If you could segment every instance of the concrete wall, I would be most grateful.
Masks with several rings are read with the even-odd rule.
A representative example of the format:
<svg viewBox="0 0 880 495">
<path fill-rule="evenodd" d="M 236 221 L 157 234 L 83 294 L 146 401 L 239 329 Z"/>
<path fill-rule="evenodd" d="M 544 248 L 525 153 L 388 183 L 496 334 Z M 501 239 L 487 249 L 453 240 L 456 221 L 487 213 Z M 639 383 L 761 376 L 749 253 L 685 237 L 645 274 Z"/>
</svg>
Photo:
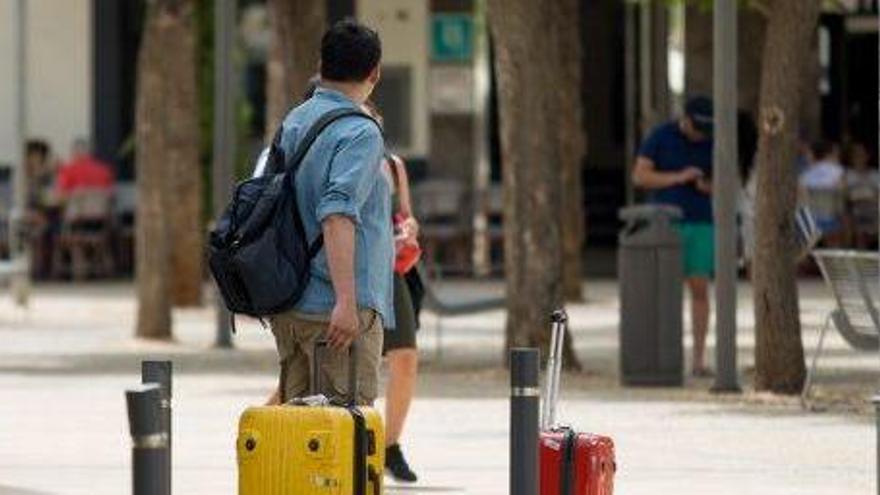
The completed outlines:
<svg viewBox="0 0 880 495">
<path fill-rule="evenodd" d="M 91 0 L 26 0 L 27 101 L 26 106 L 27 138 L 47 138 L 57 156 L 66 157 L 73 139 L 80 136 L 89 137 L 91 127 L 92 103 L 92 27 Z M 10 162 L 17 152 L 14 131 L 16 97 L 16 46 L 14 37 L 17 20 L 15 13 L 17 0 L 0 0 L 0 66 L 5 77 L 0 78 L 0 162 Z"/>
<path fill-rule="evenodd" d="M 16 31 L 13 23 L 16 13 L 16 8 L 15 0 L 0 0 L 0 66 L 4 75 L 0 80 L 0 166 L 8 166 L 15 160 L 18 152 L 15 142 L 16 138 L 16 129 L 15 124 L 16 110 L 17 73 L 15 64 L 16 58 Z"/>
<path fill-rule="evenodd" d="M 49 140 L 56 154 L 67 156 L 71 141 L 78 136 L 90 137 L 92 106 L 92 29 L 91 0 L 28 0 L 28 72 L 27 76 L 28 92 L 28 132 L 30 136 L 44 137 Z"/>
<path fill-rule="evenodd" d="M 428 116 L 428 23 L 429 17 L 427 0 L 358 0 L 356 8 L 357 15 L 360 20 L 378 31 L 383 41 L 383 64 L 386 68 L 395 67 L 409 67 L 412 83 L 409 93 L 410 101 L 402 106 L 410 109 L 411 138 L 408 146 L 398 147 L 395 151 L 407 157 L 425 157 L 428 153 L 429 139 Z"/>
</svg>

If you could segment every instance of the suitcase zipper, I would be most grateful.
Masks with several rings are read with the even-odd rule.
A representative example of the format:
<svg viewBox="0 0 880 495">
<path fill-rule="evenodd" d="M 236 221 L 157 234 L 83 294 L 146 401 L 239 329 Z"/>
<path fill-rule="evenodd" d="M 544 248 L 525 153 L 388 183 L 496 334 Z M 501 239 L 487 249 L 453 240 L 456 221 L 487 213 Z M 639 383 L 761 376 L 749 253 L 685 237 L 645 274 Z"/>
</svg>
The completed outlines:
<svg viewBox="0 0 880 495">
<path fill-rule="evenodd" d="M 366 421 L 361 411 L 356 406 L 346 407 L 352 417 L 354 425 L 353 471 L 353 495 L 367 495 L 366 490 L 367 460 L 367 444 Z"/>
<path fill-rule="evenodd" d="M 574 463 L 577 434 L 573 429 L 563 428 L 564 433 L 562 457 L 560 481 L 560 495 L 571 495 L 574 483 L 575 461 Z"/>
</svg>

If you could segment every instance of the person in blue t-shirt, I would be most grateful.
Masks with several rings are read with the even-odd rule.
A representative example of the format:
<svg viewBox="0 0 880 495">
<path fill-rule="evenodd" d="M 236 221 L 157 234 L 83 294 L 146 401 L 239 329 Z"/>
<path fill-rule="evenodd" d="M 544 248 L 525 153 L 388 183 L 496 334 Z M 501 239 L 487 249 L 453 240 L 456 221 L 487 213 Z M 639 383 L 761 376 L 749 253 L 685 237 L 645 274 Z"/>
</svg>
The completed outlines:
<svg viewBox="0 0 880 495">
<path fill-rule="evenodd" d="M 694 338 L 692 370 L 695 376 L 707 376 L 711 374 L 704 361 L 705 345 L 710 313 L 709 296 L 709 284 L 714 272 L 714 233 L 711 194 L 713 107 L 711 100 L 704 97 L 694 97 L 687 102 L 684 116 L 678 120 L 662 124 L 651 131 L 639 150 L 632 177 L 635 186 L 649 191 L 649 202 L 672 205 L 681 209 L 684 218 L 677 225 L 682 241 L 684 272 L 691 296 L 691 320 Z"/>
</svg>

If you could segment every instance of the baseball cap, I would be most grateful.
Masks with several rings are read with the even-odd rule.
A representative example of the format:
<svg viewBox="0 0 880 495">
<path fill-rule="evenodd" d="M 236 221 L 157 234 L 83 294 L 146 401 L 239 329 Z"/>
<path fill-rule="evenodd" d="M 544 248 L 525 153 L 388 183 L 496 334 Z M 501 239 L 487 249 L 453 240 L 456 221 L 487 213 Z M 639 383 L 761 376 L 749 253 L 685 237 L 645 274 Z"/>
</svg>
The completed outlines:
<svg viewBox="0 0 880 495">
<path fill-rule="evenodd" d="M 696 129 L 705 134 L 712 135 L 714 125 L 713 116 L 713 105 L 712 100 L 704 96 L 697 96 L 688 100 L 685 107 L 685 114 L 693 123 Z"/>
</svg>

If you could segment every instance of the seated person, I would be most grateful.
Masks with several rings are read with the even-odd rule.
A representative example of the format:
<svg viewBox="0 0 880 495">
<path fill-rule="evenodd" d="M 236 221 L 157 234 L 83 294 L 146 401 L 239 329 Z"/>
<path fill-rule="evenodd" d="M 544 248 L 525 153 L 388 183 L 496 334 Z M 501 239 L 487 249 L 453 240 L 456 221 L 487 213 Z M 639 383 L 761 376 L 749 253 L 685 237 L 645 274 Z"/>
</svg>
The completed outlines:
<svg viewBox="0 0 880 495">
<path fill-rule="evenodd" d="M 55 178 L 55 165 L 52 161 L 51 150 L 47 142 L 39 139 L 27 141 L 25 149 L 25 160 L 28 188 L 28 201 L 31 208 L 41 209 L 47 206 L 51 206 L 52 200 L 52 189 Z"/>
<path fill-rule="evenodd" d="M 811 145 L 809 155 L 809 166 L 800 174 L 799 182 L 806 204 L 810 209 L 814 217 L 818 228 L 830 243 L 835 244 L 834 237 L 839 235 L 843 232 L 844 222 L 844 206 L 843 202 L 845 186 L 844 177 L 845 170 L 839 161 L 836 145 L 820 140 Z"/>
<path fill-rule="evenodd" d="M 860 249 L 865 249 L 873 245 L 878 234 L 878 196 L 880 196 L 880 174 L 875 163 L 871 163 L 871 154 L 863 143 L 856 143 L 852 145 L 849 152 L 849 168 L 846 172 L 847 201 L 852 222 L 855 246 Z"/>
<path fill-rule="evenodd" d="M 107 193 L 107 197 L 95 198 L 94 202 L 85 201 L 82 205 L 76 205 L 84 209 L 83 216 L 91 216 L 91 210 L 100 210 L 102 215 L 107 214 L 110 193 L 114 183 L 114 177 L 110 167 L 90 154 L 87 142 L 83 139 L 77 139 L 72 146 L 71 159 L 59 169 L 56 182 L 56 191 L 61 200 L 66 203 L 65 220 L 77 219 L 81 215 L 77 212 L 70 212 L 71 199 L 79 193 L 90 191 L 99 191 Z M 104 226 L 103 219 L 88 219 L 73 226 L 89 230 L 98 229 Z"/>
<path fill-rule="evenodd" d="M 57 178 L 57 189 L 62 198 L 68 197 L 73 193 L 83 189 L 89 189 L 108 190 L 112 188 L 114 182 L 114 178 L 109 166 L 91 155 L 87 143 L 84 139 L 77 139 L 72 146 L 71 159 L 60 168 Z"/>
<path fill-rule="evenodd" d="M 54 189 L 56 163 L 52 161 L 51 150 L 47 142 L 40 139 L 28 140 L 25 149 L 25 169 L 27 176 L 28 202 L 27 221 L 32 252 L 32 276 L 37 279 L 44 279 L 50 276 L 50 262 L 60 224 L 60 217 Z"/>
</svg>

